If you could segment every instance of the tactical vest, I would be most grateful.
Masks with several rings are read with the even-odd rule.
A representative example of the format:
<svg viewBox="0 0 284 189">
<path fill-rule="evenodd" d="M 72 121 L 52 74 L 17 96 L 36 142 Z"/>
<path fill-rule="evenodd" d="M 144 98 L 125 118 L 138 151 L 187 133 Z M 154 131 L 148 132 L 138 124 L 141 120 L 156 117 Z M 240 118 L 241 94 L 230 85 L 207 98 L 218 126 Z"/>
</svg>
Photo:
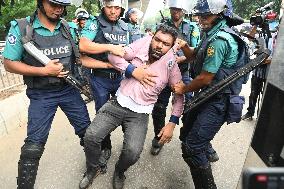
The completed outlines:
<svg viewBox="0 0 284 189">
<path fill-rule="evenodd" d="M 131 43 L 141 38 L 142 37 L 139 25 L 138 24 L 134 24 L 128 23 L 129 37 L 129 43 Z"/>
<path fill-rule="evenodd" d="M 70 40 L 69 40 L 65 31 L 63 28 L 63 23 L 60 27 L 60 31 L 57 35 L 51 36 L 42 36 L 33 31 L 32 40 L 35 46 L 42 51 L 45 55 L 51 59 L 59 59 L 59 62 L 63 64 L 65 70 L 67 71 L 72 70 L 71 65 L 75 62 L 75 58 Z M 47 77 L 37 76 L 23 76 L 24 82 L 28 88 L 37 89 L 58 89 L 68 84 L 61 78 L 45 76 Z M 39 67 L 45 66 L 42 64 L 32 56 L 25 51 L 24 50 L 22 61 L 27 64 L 32 66 Z M 26 35 L 25 27 L 30 23 L 25 19 L 21 19 L 17 21 L 19 25 L 22 37 Z"/>
<path fill-rule="evenodd" d="M 125 44 L 125 46 L 128 42 L 128 28 L 125 22 L 121 20 L 118 20 L 116 24 L 113 24 L 108 22 L 104 19 L 102 15 L 98 16 L 97 18 L 99 24 L 98 31 L 94 40 L 94 42 L 102 44 L 112 44 L 116 45 L 121 44 Z M 95 54 L 89 55 L 92 57 L 98 60 L 100 60 L 104 62 L 108 62 L 108 53 L 101 53 L 99 54 Z M 119 73 L 120 75 L 120 72 L 114 69 L 96 69 L 96 71 L 107 72 Z"/>
<path fill-rule="evenodd" d="M 237 42 L 238 44 L 238 49 L 239 53 L 238 58 L 236 63 L 230 67 L 225 67 L 222 63 L 219 69 L 215 75 L 213 80 L 209 86 L 206 87 L 209 87 L 219 82 L 230 75 L 231 75 L 240 68 L 247 64 L 249 60 L 249 57 L 248 48 L 246 44 L 238 34 L 234 32 L 231 28 L 225 27 L 227 28 L 221 28 L 218 32 L 222 31 L 231 34 Z M 192 72 L 191 76 L 194 78 L 200 74 L 201 73 L 207 52 L 207 50 L 208 44 L 217 39 L 221 39 L 227 42 L 229 46 L 229 41 L 224 37 L 220 35 L 216 35 L 215 37 L 206 39 L 201 41 L 201 42 L 197 48 L 197 55 L 195 60 L 192 66 L 191 67 Z M 242 88 L 242 84 L 246 83 L 248 79 L 248 76 L 244 76 L 231 84 L 222 91 L 222 93 L 225 93 L 237 95 L 239 94 Z"/>
</svg>

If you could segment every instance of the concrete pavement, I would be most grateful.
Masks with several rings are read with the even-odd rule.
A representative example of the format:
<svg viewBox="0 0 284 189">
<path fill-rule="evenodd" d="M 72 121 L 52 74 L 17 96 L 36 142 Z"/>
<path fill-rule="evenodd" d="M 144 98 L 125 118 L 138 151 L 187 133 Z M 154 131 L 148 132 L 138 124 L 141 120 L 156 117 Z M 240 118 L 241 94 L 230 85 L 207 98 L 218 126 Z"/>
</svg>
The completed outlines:
<svg viewBox="0 0 284 189">
<path fill-rule="evenodd" d="M 46 148 L 41 160 L 35 187 L 37 189 L 69 189 L 78 188 L 78 184 L 85 170 L 85 159 L 82 147 L 79 144 L 79 140 L 74 134 L 74 130 L 69 124 L 67 119 L 60 109 L 58 110 L 53 123 Z M 153 135 L 152 119 L 150 121 L 148 132 L 143 152 L 139 161 L 127 171 L 125 189 L 189 189 L 194 188 L 188 167 L 182 159 L 180 145 L 178 138 L 179 134 L 179 125 L 175 130 L 175 135 L 171 143 L 166 145 L 160 155 L 156 157 L 151 156 L 149 152 Z M 212 165 L 214 176 L 219 189 L 236 189 L 238 182 L 249 146 L 255 122 L 255 121 L 243 121 L 237 124 L 224 125 L 213 141 L 213 145 L 220 157 L 220 160 Z M 24 123 L 21 127 L 9 133 L 0 139 L 0 178 L 1 188 L 6 189 L 16 188 L 17 164 L 19 157 L 21 147 L 26 134 L 26 126 Z M 112 133 L 113 148 L 113 152 L 110 160 L 108 164 L 109 168 L 107 173 L 96 178 L 90 188 L 101 189 L 111 189 L 112 174 L 114 170 L 114 165 L 118 158 L 122 144 L 122 138 L 123 134 L 120 127 Z M 91 115 L 94 117 L 94 104 L 89 102 L 88 107 Z M 243 93 L 248 100 L 249 88 L 249 83 L 244 88 Z"/>
</svg>

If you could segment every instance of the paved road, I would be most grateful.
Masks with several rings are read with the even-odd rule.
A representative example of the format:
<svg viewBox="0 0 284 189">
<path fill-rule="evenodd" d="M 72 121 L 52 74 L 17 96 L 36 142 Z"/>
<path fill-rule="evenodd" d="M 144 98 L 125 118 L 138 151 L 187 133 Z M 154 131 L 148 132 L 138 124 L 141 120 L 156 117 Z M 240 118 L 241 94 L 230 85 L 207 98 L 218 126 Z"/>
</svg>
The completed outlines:
<svg viewBox="0 0 284 189">
<path fill-rule="evenodd" d="M 78 184 L 85 170 L 85 159 L 82 147 L 79 144 L 79 140 L 74 134 L 74 132 L 63 113 L 58 109 L 45 151 L 40 162 L 40 166 L 35 187 L 37 189 L 71 189 L 78 188 Z M 194 188 L 188 167 L 183 161 L 181 157 L 180 143 L 178 142 L 179 129 L 175 129 L 175 136 L 171 143 L 165 146 L 165 147 L 158 157 L 150 156 L 149 151 L 153 134 L 153 127 L 150 123 L 144 150 L 138 163 L 131 167 L 126 174 L 127 179 L 125 189 L 189 189 Z M 215 179 L 219 189 L 235 189 L 237 184 L 248 149 L 252 134 L 255 121 L 243 121 L 237 124 L 224 125 L 221 130 L 214 139 L 213 146 L 219 152 L 220 160 L 212 165 Z M 16 188 L 17 164 L 19 157 L 21 147 L 26 134 L 26 128 L 23 126 L 5 137 L 0 138 L 0 177 L 1 189 L 7 189 Z M 122 132 L 119 127 L 112 135 L 113 147 L 113 153 L 109 163 L 109 170 L 105 175 L 101 175 L 97 177 L 90 188 L 101 189 L 110 189 L 112 176 L 114 165 L 118 158 L 122 144 Z M 94 104 L 89 102 L 88 106 L 90 114 L 94 116 Z M 247 84 L 243 92 L 247 99 L 249 91 L 249 84 Z"/>
</svg>

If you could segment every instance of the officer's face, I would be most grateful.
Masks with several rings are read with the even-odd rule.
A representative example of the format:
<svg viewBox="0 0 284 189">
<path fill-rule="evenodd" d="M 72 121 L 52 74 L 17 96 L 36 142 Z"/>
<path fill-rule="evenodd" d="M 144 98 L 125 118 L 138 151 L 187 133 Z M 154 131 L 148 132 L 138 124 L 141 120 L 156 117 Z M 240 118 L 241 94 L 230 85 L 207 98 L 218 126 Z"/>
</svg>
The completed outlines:
<svg viewBox="0 0 284 189">
<path fill-rule="evenodd" d="M 121 7 L 115 6 L 108 6 L 104 7 L 104 12 L 107 18 L 111 21 L 113 21 L 113 22 L 118 20 L 120 16 L 121 12 Z"/>
<path fill-rule="evenodd" d="M 62 15 L 64 11 L 65 7 L 66 6 L 64 6 L 50 2 L 49 0 L 43 0 L 43 6 L 47 16 L 48 18 L 49 16 L 50 20 L 58 21 Z"/>
<path fill-rule="evenodd" d="M 136 23 L 138 22 L 138 14 L 137 13 L 133 13 L 129 15 L 131 16 L 129 18 L 131 22 Z"/>
<path fill-rule="evenodd" d="M 85 26 L 86 20 L 87 19 L 80 19 L 79 22 L 78 22 L 80 27 L 83 28 Z"/>
<path fill-rule="evenodd" d="M 175 8 L 170 8 L 170 12 L 172 20 L 176 22 L 177 21 L 178 21 L 183 18 L 184 14 L 182 10 L 183 9 Z"/>
<path fill-rule="evenodd" d="M 213 15 L 213 14 L 211 15 L 206 15 L 198 16 L 198 22 L 200 27 L 203 31 L 207 31 L 211 29 L 215 24 L 215 21 L 218 17 L 218 15 Z"/>
<path fill-rule="evenodd" d="M 174 43 L 174 39 L 171 35 L 167 33 L 163 33 L 162 31 L 158 31 L 154 36 L 151 42 L 150 50 L 149 52 L 151 57 L 155 59 L 160 59 L 163 55 L 167 53 L 173 45 Z"/>
</svg>

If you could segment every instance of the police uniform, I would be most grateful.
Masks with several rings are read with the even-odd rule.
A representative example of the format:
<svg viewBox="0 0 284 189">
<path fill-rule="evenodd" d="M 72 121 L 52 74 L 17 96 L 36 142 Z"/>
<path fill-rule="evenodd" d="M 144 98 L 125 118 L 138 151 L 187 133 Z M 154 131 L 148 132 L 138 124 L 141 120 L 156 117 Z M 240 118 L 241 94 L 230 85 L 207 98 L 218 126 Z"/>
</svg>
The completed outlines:
<svg viewBox="0 0 284 189">
<path fill-rule="evenodd" d="M 130 22 L 128 23 L 129 39 L 129 43 L 131 43 L 141 38 L 142 37 L 142 33 L 141 33 L 139 24 L 134 24 Z"/>
<path fill-rule="evenodd" d="M 92 41 L 96 43 L 105 44 L 116 44 L 114 45 L 123 44 L 128 44 L 128 30 L 127 26 L 125 22 L 119 19 L 116 23 L 111 23 L 106 20 L 102 14 L 96 17 L 91 15 L 81 33 L 82 37 L 85 37 Z M 91 86 L 95 102 L 95 108 L 97 112 L 110 98 L 110 96 L 114 96 L 119 86 L 122 79 L 122 73 L 114 69 L 104 69 L 98 68 L 100 69 L 93 69 L 91 76 Z M 88 55 L 96 59 L 104 62 L 108 62 L 107 53 L 103 53 L 99 54 Z M 102 149 L 111 149 L 110 134 L 105 139 L 102 144 Z"/>
<path fill-rule="evenodd" d="M 27 183 L 33 185 L 37 170 L 40 158 L 44 150 L 44 146 L 47 140 L 53 119 L 58 107 L 60 107 L 67 117 L 69 121 L 75 130 L 75 134 L 79 136 L 82 139 L 85 133 L 86 128 L 90 125 L 90 120 L 86 105 L 81 97 L 80 92 L 65 82 L 62 78 L 54 77 L 28 76 L 23 75 L 24 82 L 27 86 L 26 93 L 30 100 L 30 104 L 28 110 L 28 115 L 27 138 L 25 139 L 25 143 L 21 150 L 21 155 L 19 163 L 19 170 L 18 183 L 19 187 L 23 186 Z M 53 33 L 42 24 L 36 15 L 32 17 L 28 17 L 25 19 L 21 19 L 21 23 L 26 22 L 27 25 L 31 20 L 34 33 L 32 41 L 43 53 L 51 59 L 58 59 L 63 65 L 65 70 L 72 72 L 72 64 L 74 66 L 75 58 L 71 43 L 63 29 L 63 25 L 60 21 L 56 26 Z M 42 67 L 43 65 L 24 50 L 21 40 L 23 33 L 22 28 L 20 28 L 20 21 L 11 21 L 11 27 L 7 36 L 6 45 L 3 56 L 7 59 L 14 61 L 20 61 L 31 66 Z M 70 23 L 69 27 L 73 38 L 75 39 L 75 34 L 76 24 Z"/>
<path fill-rule="evenodd" d="M 158 135 L 161 130 L 164 126 L 165 125 L 166 109 L 168 105 L 172 90 L 171 90 L 170 86 L 166 86 L 163 91 L 162 91 L 158 97 L 158 99 L 154 106 L 153 112 L 152 113 L 153 123 L 154 127 L 155 137 L 152 142 L 152 148 L 151 153 L 156 156 L 155 152 L 153 151 L 157 151 L 156 153 L 159 153 L 158 150 L 161 146 L 158 142 L 159 139 L 157 135 Z M 184 19 L 181 23 L 178 29 L 179 33 L 179 37 L 187 41 L 188 44 L 192 47 L 196 47 L 198 44 L 200 33 L 198 26 L 193 22 Z M 182 79 L 184 83 L 189 84 L 191 80 L 191 78 L 189 74 L 189 62 L 184 62 L 179 64 L 178 64 L 181 72 L 182 74 Z M 166 20 L 165 24 L 175 28 L 174 22 L 170 19 Z M 188 93 L 185 95 L 187 100 L 191 99 L 192 93 Z M 178 56 L 182 56 L 184 55 L 181 49 L 177 53 Z"/>
<path fill-rule="evenodd" d="M 184 124 L 181 130 L 180 138 L 182 142 L 182 148 L 183 158 L 190 168 L 194 180 L 195 186 L 197 189 L 200 183 L 208 182 L 212 184 L 215 182 L 202 180 L 203 171 L 209 171 L 207 175 L 212 174 L 210 165 L 206 153 L 209 144 L 221 127 L 228 120 L 228 116 L 233 96 L 236 101 L 236 104 L 244 104 L 243 98 L 238 96 L 245 81 L 245 77 L 237 80 L 199 107 L 187 113 L 183 117 L 183 122 Z M 221 19 L 210 31 L 204 33 L 197 50 L 196 60 L 193 65 L 194 77 L 198 76 L 202 70 L 211 73 L 215 74 L 212 83 L 209 85 L 214 85 L 233 73 L 245 64 L 245 61 L 241 60 L 240 53 L 244 53 L 244 49 L 239 46 L 244 47 L 245 43 L 227 26 L 225 19 Z M 213 179 L 213 176 L 208 178 Z M 207 89 L 205 87 L 201 90 Z"/>
</svg>

